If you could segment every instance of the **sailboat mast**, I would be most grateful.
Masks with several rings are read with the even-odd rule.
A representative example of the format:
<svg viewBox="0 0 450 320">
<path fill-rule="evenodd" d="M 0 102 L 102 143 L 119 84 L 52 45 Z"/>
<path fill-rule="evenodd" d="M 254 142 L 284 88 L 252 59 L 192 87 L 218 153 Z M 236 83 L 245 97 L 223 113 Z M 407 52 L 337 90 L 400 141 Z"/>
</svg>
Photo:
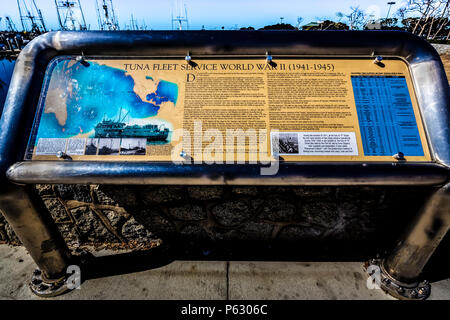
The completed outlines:
<svg viewBox="0 0 450 320">
<path fill-rule="evenodd" d="M 119 123 L 120 122 L 124 121 L 128 114 L 129 114 L 129 110 L 124 116 L 123 118 L 119 119 Z"/>
<path fill-rule="evenodd" d="M 120 122 L 121 116 L 122 107 L 121 106 L 119 113 L 118 121 L 116 122 Z"/>
</svg>

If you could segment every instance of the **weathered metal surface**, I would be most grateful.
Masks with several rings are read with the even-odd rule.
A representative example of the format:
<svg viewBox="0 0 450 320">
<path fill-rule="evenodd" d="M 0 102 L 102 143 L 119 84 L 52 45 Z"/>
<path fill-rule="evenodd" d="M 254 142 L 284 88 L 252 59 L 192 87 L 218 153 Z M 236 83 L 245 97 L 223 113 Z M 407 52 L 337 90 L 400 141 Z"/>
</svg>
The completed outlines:
<svg viewBox="0 0 450 320">
<path fill-rule="evenodd" d="M 57 32 L 49 33 L 35 39 L 24 49 L 19 58 L 0 125 L 1 130 L 0 135 L 0 175 L 4 176 L 7 168 L 22 158 L 36 108 L 45 69 L 49 61 L 56 56 L 69 54 L 74 55 L 132 57 L 165 56 L 184 56 L 188 50 L 192 56 L 227 56 L 240 55 L 265 57 L 267 50 L 273 55 L 322 56 L 370 57 L 376 55 L 401 57 L 408 62 L 428 136 L 433 157 L 438 164 L 450 166 L 450 151 L 449 106 L 450 96 L 448 84 L 439 56 L 432 46 L 416 37 L 404 32 L 268 32 L 156 32 Z M 117 163 L 107 170 L 108 174 L 126 175 L 131 172 L 122 163 Z M 211 167 L 194 166 L 186 170 L 191 174 L 202 174 L 217 171 Z M 221 183 L 218 178 L 215 183 Z M 238 183 L 236 177 L 233 182 Z"/>
<path fill-rule="evenodd" d="M 385 270 L 394 278 L 403 282 L 410 283 L 417 280 L 423 268 L 426 264 L 435 250 L 450 228 L 450 183 L 432 195 L 422 212 L 417 216 L 415 221 L 410 226 L 404 237 L 398 243 L 396 247 L 387 259 L 383 263 Z"/>
<path fill-rule="evenodd" d="M 157 31 L 153 32 L 51 32 L 35 39 L 20 53 L 0 123 L 0 182 L 8 188 L 1 195 L 2 210 L 22 241 L 42 270 L 55 280 L 66 265 L 66 248 L 62 245 L 54 246 L 52 250 L 44 250 L 43 241 L 54 243 L 59 236 L 52 232 L 54 225 L 41 219 L 41 215 L 32 207 L 22 187 L 12 187 L 7 181 L 18 183 L 95 183 L 118 184 L 252 184 L 329 185 L 442 185 L 448 182 L 450 162 L 450 91 L 441 61 L 435 50 L 426 42 L 405 32 L 265 32 L 227 32 L 174 32 Z M 179 165 L 164 163 L 143 163 L 133 164 L 122 162 L 98 163 L 73 162 L 65 160 L 58 162 L 20 162 L 23 158 L 33 121 L 46 67 L 50 60 L 59 55 L 84 55 L 94 57 L 153 57 L 158 56 L 185 57 L 187 51 L 192 56 L 245 56 L 266 58 L 266 51 L 272 56 L 369 58 L 380 55 L 401 58 L 408 63 L 432 154 L 433 163 L 399 163 L 393 159 L 392 163 L 319 163 L 307 164 L 301 163 L 291 164 L 281 163 L 278 175 L 271 177 L 260 176 L 260 166 L 250 165 L 223 166 L 219 165 Z M 393 253 L 384 263 L 385 270 L 393 279 L 407 283 L 415 283 L 422 269 L 448 229 L 448 185 L 430 199 L 423 213 Z M 24 201 L 14 201 L 18 197 Z"/>
<path fill-rule="evenodd" d="M 18 237 L 33 258 L 36 263 L 44 272 L 44 277 L 51 279 L 58 278 L 65 274 L 65 269 L 68 263 L 70 255 L 65 243 L 51 219 L 30 197 L 28 192 L 25 187 L 10 184 L 1 188 L 0 205 L 0 210 L 5 217 L 8 223 L 12 226 Z"/>
<path fill-rule="evenodd" d="M 398 163 L 387 164 L 371 163 L 280 163 L 278 174 L 264 176 L 260 174 L 262 166 L 258 165 L 179 165 L 171 163 L 145 163 L 61 161 L 26 161 L 17 163 L 10 167 L 7 173 L 7 178 L 16 183 L 26 183 L 105 184 L 177 184 L 200 185 L 325 185 L 444 185 L 448 178 L 449 172 L 447 167 L 431 163 L 414 164 Z"/>
</svg>

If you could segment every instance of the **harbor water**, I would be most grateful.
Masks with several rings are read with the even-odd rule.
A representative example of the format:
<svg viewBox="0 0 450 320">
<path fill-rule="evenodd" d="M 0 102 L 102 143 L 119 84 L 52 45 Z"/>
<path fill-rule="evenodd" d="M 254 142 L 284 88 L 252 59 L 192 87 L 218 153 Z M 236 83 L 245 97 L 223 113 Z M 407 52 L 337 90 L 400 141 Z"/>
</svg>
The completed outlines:
<svg viewBox="0 0 450 320">
<path fill-rule="evenodd" d="M 13 71 L 15 63 L 15 60 L 5 59 L 7 58 L 3 59 L 0 58 L 0 115 L 2 114 L 3 108 L 8 90 Z"/>
</svg>

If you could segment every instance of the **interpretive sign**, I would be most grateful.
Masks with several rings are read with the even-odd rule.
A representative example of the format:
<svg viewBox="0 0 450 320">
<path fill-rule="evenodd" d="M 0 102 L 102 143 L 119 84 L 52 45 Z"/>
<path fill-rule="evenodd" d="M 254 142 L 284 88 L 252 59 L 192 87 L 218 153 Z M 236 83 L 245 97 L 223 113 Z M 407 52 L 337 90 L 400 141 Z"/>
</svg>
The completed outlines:
<svg viewBox="0 0 450 320">
<path fill-rule="evenodd" d="M 33 160 L 52 160 L 60 153 L 68 154 L 73 160 L 116 161 L 169 161 L 178 160 L 187 155 L 198 161 L 213 162 L 248 161 L 281 157 L 286 161 L 392 161 L 392 156 L 401 152 L 408 161 L 431 161 L 428 145 L 407 64 L 402 59 L 386 58 L 380 66 L 369 59 L 302 59 L 281 57 L 268 64 L 265 60 L 249 58 L 200 58 L 190 63 L 180 59 L 162 58 L 135 60 L 113 59 L 97 59 L 77 60 L 73 57 L 58 57 L 49 64 L 26 157 Z"/>
</svg>

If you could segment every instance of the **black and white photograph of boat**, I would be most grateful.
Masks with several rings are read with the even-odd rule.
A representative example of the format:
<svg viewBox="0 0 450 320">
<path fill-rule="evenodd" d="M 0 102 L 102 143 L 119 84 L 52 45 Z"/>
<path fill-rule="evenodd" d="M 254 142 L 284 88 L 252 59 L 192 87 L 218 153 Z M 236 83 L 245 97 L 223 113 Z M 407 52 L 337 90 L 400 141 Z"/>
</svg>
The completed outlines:
<svg viewBox="0 0 450 320">
<path fill-rule="evenodd" d="M 97 154 L 98 146 L 98 140 L 100 139 L 94 138 L 95 139 L 90 138 L 88 139 L 87 139 L 85 151 L 85 155 L 95 155 Z"/>
<path fill-rule="evenodd" d="M 138 139 L 134 138 L 123 138 L 121 142 L 120 153 L 122 155 L 145 155 L 146 153 L 146 149 L 147 139 L 143 138 Z"/>
<path fill-rule="evenodd" d="M 299 152 L 299 143 L 298 134 L 296 133 L 280 133 L 278 134 L 274 134 L 272 137 L 272 146 L 274 146 L 278 143 L 278 153 L 281 154 L 298 154 Z"/>
<path fill-rule="evenodd" d="M 85 154 L 85 150 L 86 138 L 69 138 L 67 142 L 67 149 L 66 153 L 69 155 L 83 155 Z"/>
<path fill-rule="evenodd" d="M 98 151 L 98 155 L 119 155 L 120 143 L 120 139 L 114 138 L 100 138 L 99 141 Z"/>
<path fill-rule="evenodd" d="M 144 125 L 130 124 L 124 121 L 125 119 L 129 112 L 128 112 L 121 118 L 122 108 L 120 108 L 119 117 L 115 120 L 105 118 L 95 126 L 95 138 L 147 138 L 146 142 L 154 144 L 167 143 L 169 137 L 170 131 L 164 124 L 148 123 Z"/>
</svg>

